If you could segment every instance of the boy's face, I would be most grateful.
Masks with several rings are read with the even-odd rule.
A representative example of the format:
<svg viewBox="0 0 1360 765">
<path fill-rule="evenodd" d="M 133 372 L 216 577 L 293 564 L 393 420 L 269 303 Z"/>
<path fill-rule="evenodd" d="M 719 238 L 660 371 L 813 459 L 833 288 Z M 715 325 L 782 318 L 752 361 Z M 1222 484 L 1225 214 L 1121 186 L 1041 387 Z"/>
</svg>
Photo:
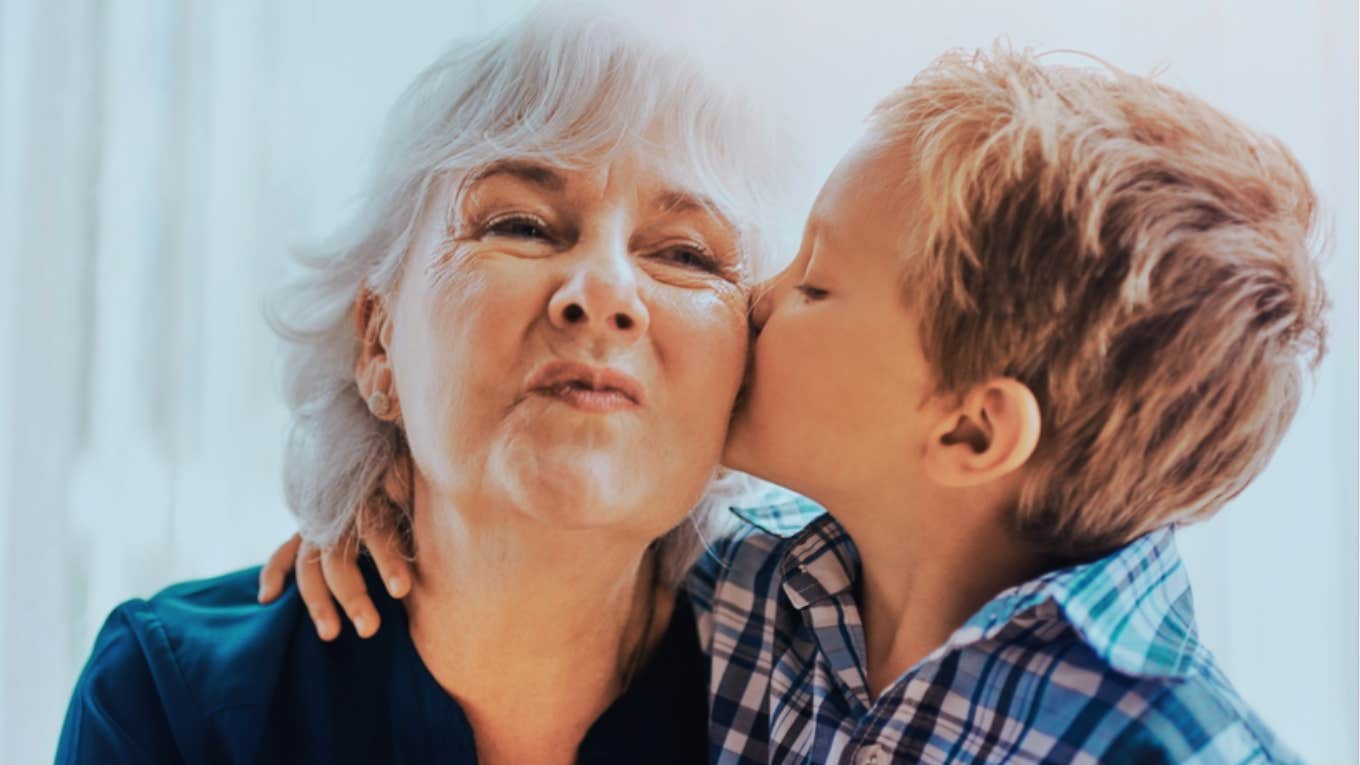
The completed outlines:
<svg viewBox="0 0 1360 765">
<path fill-rule="evenodd" d="M 900 277 L 903 247 L 916 206 L 913 195 L 898 187 L 905 171 L 863 140 L 840 163 L 823 186 L 809 218 L 800 251 L 792 264 L 758 291 L 752 322 L 756 331 L 745 399 L 735 412 L 724 459 L 729 466 L 785 486 L 824 504 L 844 502 L 864 493 L 880 493 L 886 485 L 908 483 L 917 470 L 929 422 L 921 415 L 931 389 L 928 366 L 919 347 L 918 322 L 904 304 Z"/>
</svg>

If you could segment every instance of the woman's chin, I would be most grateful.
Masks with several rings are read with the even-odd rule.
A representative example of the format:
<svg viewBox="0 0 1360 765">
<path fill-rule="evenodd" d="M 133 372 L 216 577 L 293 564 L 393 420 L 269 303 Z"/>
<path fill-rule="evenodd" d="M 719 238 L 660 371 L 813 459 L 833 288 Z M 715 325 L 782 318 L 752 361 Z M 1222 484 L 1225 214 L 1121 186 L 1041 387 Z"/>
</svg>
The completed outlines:
<svg viewBox="0 0 1360 765">
<path fill-rule="evenodd" d="M 612 526 L 637 522 L 639 508 L 655 507 L 647 487 L 637 486 L 637 476 L 650 474 L 648 470 L 629 461 L 614 459 L 609 455 L 578 454 L 554 459 L 552 454 L 538 454 L 532 463 L 516 462 L 492 464 L 490 477 L 521 511 L 565 529 L 583 529 Z"/>
</svg>

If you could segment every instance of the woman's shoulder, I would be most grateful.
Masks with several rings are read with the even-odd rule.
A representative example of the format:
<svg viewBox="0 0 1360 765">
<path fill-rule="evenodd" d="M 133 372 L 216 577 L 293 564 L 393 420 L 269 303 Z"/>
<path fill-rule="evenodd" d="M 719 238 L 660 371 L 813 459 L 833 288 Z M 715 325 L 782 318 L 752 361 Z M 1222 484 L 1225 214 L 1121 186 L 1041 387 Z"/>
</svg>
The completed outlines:
<svg viewBox="0 0 1360 765">
<path fill-rule="evenodd" d="M 303 610 L 296 588 L 290 585 L 276 601 L 262 606 L 257 601 L 259 567 L 255 567 L 212 578 L 178 583 L 144 601 L 132 600 L 117 608 L 139 636 L 142 645 L 155 653 L 154 659 L 173 665 L 207 711 L 224 706 L 236 706 L 262 700 L 287 650 Z"/>
<path fill-rule="evenodd" d="M 213 577 L 174 583 L 145 601 L 129 601 L 171 605 L 188 605 L 194 608 L 239 608 L 243 606 L 256 604 L 260 567 L 256 566 Z"/>
<path fill-rule="evenodd" d="M 132 754 L 160 761 L 168 751 L 172 758 L 199 762 L 213 756 L 202 748 L 221 738 L 216 731 L 221 713 L 228 710 L 237 731 L 249 730 L 252 713 L 263 719 L 302 607 L 293 587 L 269 606 L 256 603 L 257 568 L 208 579 L 175 584 L 149 599 L 132 599 L 115 608 L 102 626 L 72 696 L 59 748 L 58 762 L 122 761 Z M 248 740 L 220 743 L 230 749 L 249 745 Z"/>
</svg>

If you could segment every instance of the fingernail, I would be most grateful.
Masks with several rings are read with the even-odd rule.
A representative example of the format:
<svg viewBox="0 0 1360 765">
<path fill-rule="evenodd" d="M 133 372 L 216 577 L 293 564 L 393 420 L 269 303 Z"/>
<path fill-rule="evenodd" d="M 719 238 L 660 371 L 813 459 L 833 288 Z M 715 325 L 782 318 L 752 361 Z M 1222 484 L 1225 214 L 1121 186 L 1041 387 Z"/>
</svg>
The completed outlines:
<svg viewBox="0 0 1360 765">
<path fill-rule="evenodd" d="M 397 577 L 392 577 L 387 580 L 387 586 L 389 593 L 394 597 L 400 597 L 399 592 L 401 592 L 402 580 Z"/>
<path fill-rule="evenodd" d="M 370 622 L 367 616 L 360 616 L 354 619 L 354 625 L 357 633 L 362 637 L 366 637 L 371 634 Z"/>
<path fill-rule="evenodd" d="M 330 633 L 328 620 L 324 618 L 321 618 L 314 621 L 319 636 L 324 640 L 329 639 Z"/>
</svg>

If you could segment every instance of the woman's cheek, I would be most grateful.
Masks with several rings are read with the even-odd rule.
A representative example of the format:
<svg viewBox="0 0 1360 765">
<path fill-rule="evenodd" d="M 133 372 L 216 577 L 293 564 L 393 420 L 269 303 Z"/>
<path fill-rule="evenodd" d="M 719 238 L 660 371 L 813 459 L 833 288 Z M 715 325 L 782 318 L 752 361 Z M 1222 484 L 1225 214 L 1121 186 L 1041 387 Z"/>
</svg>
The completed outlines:
<svg viewBox="0 0 1360 765">
<path fill-rule="evenodd" d="M 426 293 L 427 303 L 423 312 L 422 342 L 408 351 L 409 364 L 425 367 L 423 393 L 431 419 L 444 422 L 449 429 L 475 432 L 481 423 L 471 422 L 509 395 L 505 385 L 520 365 L 523 353 L 522 330 L 514 329 L 532 317 L 522 317 L 526 301 L 523 281 L 487 260 L 462 259 L 458 267 L 438 272 Z"/>
<path fill-rule="evenodd" d="M 674 302 L 666 327 L 671 335 L 667 344 L 684 357 L 685 377 L 691 382 L 690 389 L 700 398 L 695 405 L 725 421 L 736 395 L 745 366 L 749 331 L 745 294 L 734 286 L 729 290 L 697 290 Z"/>
<path fill-rule="evenodd" d="M 728 377 L 733 397 L 741 383 L 745 372 L 751 335 L 749 291 L 744 287 L 728 284 L 716 295 L 723 310 L 714 310 L 711 315 L 720 318 L 725 339 L 724 346 L 729 350 L 725 356 L 726 368 L 731 371 Z"/>
</svg>

